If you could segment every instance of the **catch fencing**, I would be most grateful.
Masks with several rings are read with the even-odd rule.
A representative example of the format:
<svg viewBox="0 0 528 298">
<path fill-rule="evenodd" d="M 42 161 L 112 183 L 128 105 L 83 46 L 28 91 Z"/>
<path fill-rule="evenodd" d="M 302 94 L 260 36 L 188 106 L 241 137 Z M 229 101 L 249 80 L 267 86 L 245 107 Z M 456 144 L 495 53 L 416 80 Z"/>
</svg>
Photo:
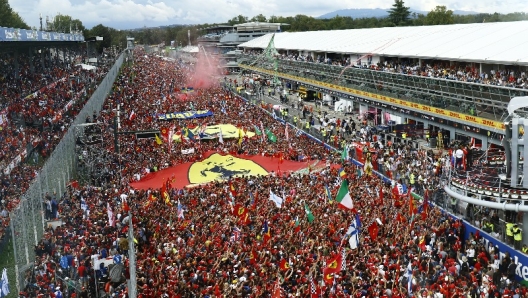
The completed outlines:
<svg viewBox="0 0 528 298">
<path fill-rule="evenodd" d="M 75 178 L 77 157 L 75 151 L 76 142 L 75 137 L 75 126 L 85 123 L 86 119 L 94 114 L 99 115 L 105 100 L 110 91 L 122 65 L 126 53 L 121 53 L 112 67 L 75 119 L 73 123 L 38 173 L 26 192 L 21 198 L 19 206 L 10 212 L 10 220 L 15 262 L 15 268 L 8 268 L 8 270 L 14 270 L 16 274 L 16 286 L 19 292 L 26 287 L 27 281 L 31 275 L 35 257 L 35 247 L 43 236 L 47 227 L 47 221 L 45 217 L 45 198 L 47 194 L 51 196 L 62 196 L 71 180 Z"/>
</svg>

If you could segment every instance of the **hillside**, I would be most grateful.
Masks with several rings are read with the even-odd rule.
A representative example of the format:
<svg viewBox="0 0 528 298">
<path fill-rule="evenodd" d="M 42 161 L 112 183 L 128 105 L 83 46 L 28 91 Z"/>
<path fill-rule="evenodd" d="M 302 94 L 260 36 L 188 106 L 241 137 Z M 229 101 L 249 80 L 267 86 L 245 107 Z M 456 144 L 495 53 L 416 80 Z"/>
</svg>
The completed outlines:
<svg viewBox="0 0 528 298">
<path fill-rule="evenodd" d="M 338 15 L 342 17 L 350 17 L 355 19 L 358 18 L 372 18 L 370 17 L 382 18 L 386 17 L 390 14 L 388 12 L 391 8 L 383 9 L 379 8 L 371 9 L 364 9 L 361 8 L 357 9 L 344 9 L 338 10 L 322 15 L 317 18 L 322 19 L 329 19 L 334 17 Z M 454 15 L 468 15 L 479 14 L 478 12 L 466 11 L 458 10 L 454 10 Z M 425 15 L 429 12 L 414 9 L 410 9 L 411 13 L 423 14 Z"/>
</svg>

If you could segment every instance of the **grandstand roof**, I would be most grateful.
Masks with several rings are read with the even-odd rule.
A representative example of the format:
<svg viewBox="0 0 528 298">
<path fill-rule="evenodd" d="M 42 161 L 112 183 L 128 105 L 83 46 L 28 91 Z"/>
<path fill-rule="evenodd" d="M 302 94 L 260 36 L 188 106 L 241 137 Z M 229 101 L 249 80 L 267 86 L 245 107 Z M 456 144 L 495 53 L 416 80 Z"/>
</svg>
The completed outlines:
<svg viewBox="0 0 528 298">
<path fill-rule="evenodd" d="M 275 33 L 274 45 L 278 50 L 299 50 L 319 52 L 370 54 L 385 56 L 417 58 L 474 62 L 496 64 L 513 64 L 528 65 L 528 33 L 528 21 L 513 22 L 485 23 L 406 27 L 394 27 L 324 31 L 290 32 Z M 238 45 L 243 48 L 266 48 L 268 44 L 272 34 L 268 34 Z"/>
</svg>

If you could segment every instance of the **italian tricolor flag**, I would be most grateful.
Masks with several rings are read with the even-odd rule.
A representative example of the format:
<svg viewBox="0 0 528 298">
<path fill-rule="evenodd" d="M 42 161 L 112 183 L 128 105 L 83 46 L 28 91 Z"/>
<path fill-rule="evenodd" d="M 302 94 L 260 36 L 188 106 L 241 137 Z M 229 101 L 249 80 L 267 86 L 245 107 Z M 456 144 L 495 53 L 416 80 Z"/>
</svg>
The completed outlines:
<svg viewBox="0 0 528 298">
<path fill-rule="evenodd" d="M 353 202 L 349 192 L 347 179 L 346 181 L 346 178 L 342 183 L 336 197 L 336 201 L 339 202 L 339 207 L 345 209 L 352 210 L 353 208 Z"/>
</svg>

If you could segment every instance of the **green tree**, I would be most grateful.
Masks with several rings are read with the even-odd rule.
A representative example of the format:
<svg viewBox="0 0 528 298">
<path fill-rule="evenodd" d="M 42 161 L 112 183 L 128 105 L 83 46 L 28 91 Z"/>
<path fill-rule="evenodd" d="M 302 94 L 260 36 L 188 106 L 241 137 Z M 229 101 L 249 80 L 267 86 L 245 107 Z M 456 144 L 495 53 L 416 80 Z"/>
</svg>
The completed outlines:
<svg viewBox="0 0 528 298">
<path fill-rule="evenodd" d="M 330 30 L 337 30 L 350 28 L 346 25 L 348 25 L 348 19 L 350 19 L 350 17 L 342 17 L 338 15 L 336 15 L 336 16 L 328 20 L 327 25 L 327 29 Z"/>
<path fill-rule="evenodd" d="M 0 0 L 0 26 L 4 27 L 15 28 L 26 29 L 30 29 L 30 28 L 24 21 L 17 12 L 13 11 L 8 1 L 9 0 Z"/>
<path fill-rule="evenodd" d="M 259 15 L 253 17 L 250 21 L 255 22 L 267 22 L 267 18 L 263 14 L 259 14 Z"/>
<path fill-rule="evenodd" d="M 408 25 L 409 21 L 410 13 L 409 7 L 404 6 L 404 4 L 403 0 L 395 0 L 395 2 L 392 6 L 392 7 L 389 11 L 389 15 L 388 17 L 391 22 L 396 26 L 403 26 Z"/>
<path fill-rule="evenodd" d="M 99 41 L 95 42 L 95 47 L 97 51 L 97 52 L 101 53 L 103 48 L 107 48 L 111 46 L 113 38 L 111 30 L 116 30 L 105 26 L 101 24 L 98 25 L 89 30 L 87 35 L 85 35 L 85 38 L 88 38 L 98 36 L 103 37 L 103 41 Z"/>
<path fill-rule="evenodd" d="M 248 22 L 248 17 L 242 15 L 238 15 L 240 16 L 234 17 L 228 21 L 228 24 L 232 26 L 236 24 L 240 24 Z"/>
<path fill-rule="evenodd" d="M 423 14 L 419 13 L 414 16 L 413 17 L 412 24 L 415 26 L 421 26 L 426 25 L 426 16 Z"/>
<path fill-rule="evenodd" d="M 52 20 L 49 24 L 48 30 L 56 32 L 66 33 L 70 33 L 76 31 L 84 31 L 85 29 L 84 25 L 81 23 L 83 22 L 78 19 L 73 19 L 71 16 L 67 15 L 57 14 Z"/>
<path fill-rule="evenodd" d="M 452 10 L 447 10 L 446 6 L 437 6 L 427 14 L 425 18 L 425 24 L 428 25 L 437 25 L 452 24 L 454 23 L 453 12 Z"/>
</svg>

